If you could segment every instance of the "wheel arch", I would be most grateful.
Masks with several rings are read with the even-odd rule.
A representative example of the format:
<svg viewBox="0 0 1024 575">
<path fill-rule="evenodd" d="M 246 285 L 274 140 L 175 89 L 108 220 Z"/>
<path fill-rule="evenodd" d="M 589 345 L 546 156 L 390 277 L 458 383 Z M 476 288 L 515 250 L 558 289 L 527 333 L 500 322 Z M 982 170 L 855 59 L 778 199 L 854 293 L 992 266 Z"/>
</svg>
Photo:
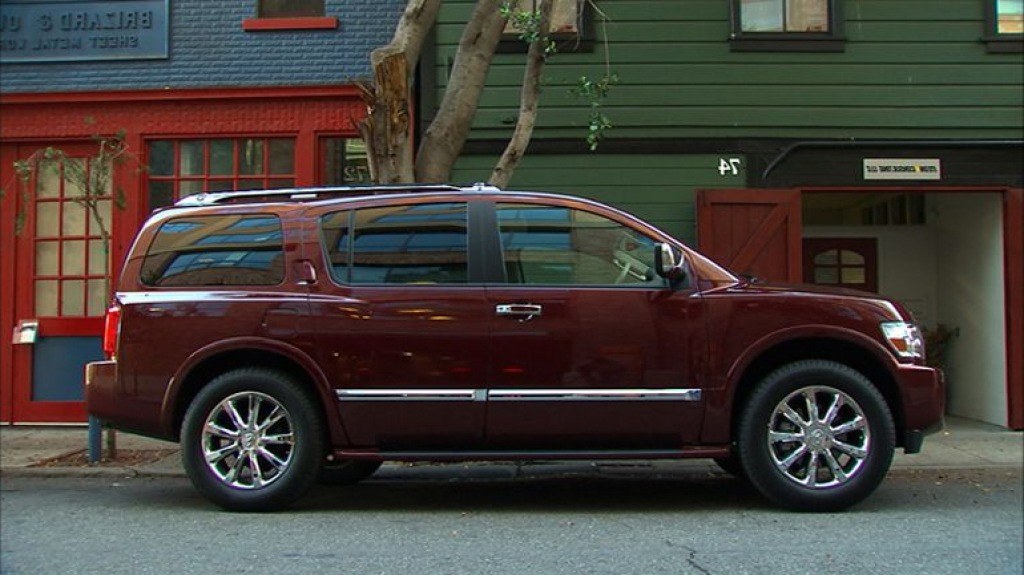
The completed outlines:
<svg viewBox="0 0 1024 575">
<path fill-rule="evenodd" d="M 877 351 L 861 342 L 834 336 L 809 336 L 797 337 L 776 343 L 764 349 L 749 359 L 733 380 L 730 390 L 729 430 L 731 437 L 735 438 L 740 415 L 758 383 L 778 368 L 802 360 L 825 360 L 848 366 L 865 376 L 878 390 L 885 400 L 893 417 L 896 430 L 896 443 L 900 448 L 905 444 L 903 403 L 894 374 Z"/>
<path fill-rule="evenodd" d="M 168 388 L 163 402 L 162 415 L 166 428 L 179 439 L 185 414 L 195 397 L 208 382 L 222 374 L 242 367 L 259 367 L 271 369 L 287 374 L 310 392 L 320 410 L 329 434 L 328 440 L 332 445 L 346 437 L 335 412 L 327 408 L 330 404 L 330 395 L 326 378 L 312 359 L 294 347 L 274 341 L 248 339 L 223 342 L 195 353 L 177 373 Z"/>
</svg>

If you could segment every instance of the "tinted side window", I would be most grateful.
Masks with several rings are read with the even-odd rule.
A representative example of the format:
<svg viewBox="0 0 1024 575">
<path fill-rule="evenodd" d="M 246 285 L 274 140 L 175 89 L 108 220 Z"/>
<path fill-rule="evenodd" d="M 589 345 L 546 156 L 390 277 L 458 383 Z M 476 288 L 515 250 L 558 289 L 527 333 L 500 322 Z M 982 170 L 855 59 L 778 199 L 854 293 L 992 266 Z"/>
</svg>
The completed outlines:
<svg viewBox="0 0 1024 575">
<path fill-rule="evenodd" d="M 283 236 L 279 218 L 267 215 L 189 216 L 170 220 L 161 226 L 148 250 L 143 264 L 141 280 L 144 285 L 167 287 L 190 287 L 236 285 L 277 285 L 284 280 L 283 249 Z"/>
<path fill-rule="evenodd" d="M 465 283 L 468 277 L 467 256 L 467 209 L 465 203 L 435 203 L 360 209 L 330 214 L 322 218 L 321 229 L 325 250 L 330 263 L 332 278 L 341 283 L 364 284 L 416 284 Z"/>
<path fill-rule="evenodd" d="M 663 283 L 654 273 L 654 241 L 631 229 L 597 214 L 564 207 L 521 204 L 499 204 L 497 211 L 507 282 L 515 284 L 553 285 L 603 285 L 632 284 L 659 285 Z"/>
</svg>

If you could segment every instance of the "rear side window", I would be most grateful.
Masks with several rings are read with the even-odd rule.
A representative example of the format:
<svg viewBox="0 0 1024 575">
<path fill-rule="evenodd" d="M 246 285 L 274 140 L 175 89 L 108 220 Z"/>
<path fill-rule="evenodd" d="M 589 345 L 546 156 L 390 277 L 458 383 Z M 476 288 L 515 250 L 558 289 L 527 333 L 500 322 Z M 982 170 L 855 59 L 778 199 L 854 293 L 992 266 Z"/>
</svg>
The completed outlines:
<svg viewBox="0 0 1024 575">
<path fill-rule="evenodd" d="M 141 283 L 149 286 L 166 287 L 191 287 L 277 285 L 284 280 L 283 250 L 283 236 L 279 219 L 273 215 L 232 215 L 187 217 L 172 219 L 161 226 L 147 252 L 142 269 Z"/>
<path fill-rule="evenodd" d="M 321 222 L 321 232 L 333 279 L 345 284 L 459 284 L 468 282 L 468 229 L 466 203 L 457 202 L 380 207 L 339 212 L 326 215 Z"/>
</svg>

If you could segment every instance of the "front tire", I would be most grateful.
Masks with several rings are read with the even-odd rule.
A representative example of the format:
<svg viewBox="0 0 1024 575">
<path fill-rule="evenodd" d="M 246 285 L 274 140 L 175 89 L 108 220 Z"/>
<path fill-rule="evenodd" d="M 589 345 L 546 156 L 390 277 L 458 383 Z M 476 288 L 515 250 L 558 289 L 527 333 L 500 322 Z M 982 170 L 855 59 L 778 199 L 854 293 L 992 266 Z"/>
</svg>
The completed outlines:
<svg viewBox="0 0 1024 575">
<path fill-rule="evenodd" d="M 887 474 L 895 449 L 895 431 L 892 415 L 883 397 L 867 378 L 850 367 L 830 361 L 810 360 L 787 365 L 770 374 L 754 390 L 740 420 L 738 435 L 738 451 L 747 477 L 766 497 L 785 508 L 801 511 L 839 511 L 866 499 L 880 484 Z"/>
<path fill-rule="evenodd" d="M 182 459 L 187 474 L 199 492 L 216 504 L 230 511 L 271 511 L 283 508 L 305 493 L 317 477 L 324 450 L 324 425 L 320 412 L 311 398 L 293 379 L 281 372 L 259 368 L 248 368 L 227 372 L 215 378 L 198 393 L 186 413 L 182 430 Z"/>
</svg>

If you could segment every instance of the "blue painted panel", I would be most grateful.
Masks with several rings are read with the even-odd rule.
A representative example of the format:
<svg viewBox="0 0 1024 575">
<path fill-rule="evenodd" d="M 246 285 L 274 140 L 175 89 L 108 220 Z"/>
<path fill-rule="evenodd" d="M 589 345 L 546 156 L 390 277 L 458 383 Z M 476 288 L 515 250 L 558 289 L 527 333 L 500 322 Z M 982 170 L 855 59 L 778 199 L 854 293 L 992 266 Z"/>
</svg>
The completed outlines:
<svg viewBox="0 0 1024 575">
<path fill-rule="evenodd" d="M 33 370 L 32 401 L 82 401 L 84 397 L 84 365 L 88 362 L 103 359 L 102 337 L 76 336 L 74 337 L 40 337 L 33 346 Z"/>
</svg>

